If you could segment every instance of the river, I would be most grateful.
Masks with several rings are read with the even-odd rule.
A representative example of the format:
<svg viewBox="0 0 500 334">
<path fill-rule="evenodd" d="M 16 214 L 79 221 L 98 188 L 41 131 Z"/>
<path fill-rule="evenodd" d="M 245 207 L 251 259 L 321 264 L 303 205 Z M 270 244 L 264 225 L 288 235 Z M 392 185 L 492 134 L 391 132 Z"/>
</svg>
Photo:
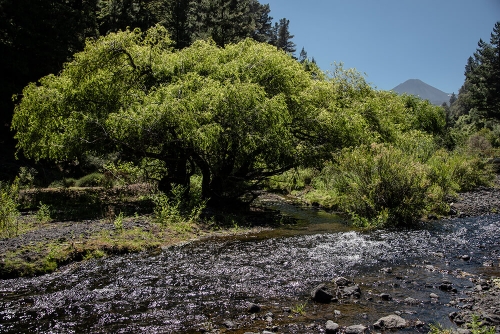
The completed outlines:
<svg viewBox="0 0 500 334">
<path fill-rule="evenodd" d="M 299 224 L 254 234 L 196 241 L 155 252 L 124 255 L 92 260 L 64 267 L 57 272 L 39 277 L 13 279 L 0 281 L 0 333 L 183 333 L 218 332 L 237 333 L 271 331 L 282 333 L 321 333 L 328 319 L 344 326 L 359 324 L 371 325 L 379 318 L 396 312 L 411 323 L 440 323 L 447 327 L 453 327 L 447 315 L 457 309 L 448 302 L 458 300 L 473 287 L 468 275 L 500 276 L 500 215 L 444 220 L 405 230 L 384 230 L 365 232 L 350 228 L 336 216 L 316 209 L 297 207 L 280 201 L 263 203 L 299 220 Z M 361 288 L 361 298 L 320 305 L 310 299 L 310 291 L 317 285 L 341 276 L 353 281 Z M 407 328 L 401 332 L 428 332 L 428 326 Z M 247 312 L 251 302 L 261 306 L 261 310 L 254 314 Z M 450 283 L 454 291 L 444 291 L 439 288 L 445 282 Z M 438 299 L 429 297 L 431 293 L 438 295 Z M 380 298 L 382 292 L 391 298 Z"/>
</svg>

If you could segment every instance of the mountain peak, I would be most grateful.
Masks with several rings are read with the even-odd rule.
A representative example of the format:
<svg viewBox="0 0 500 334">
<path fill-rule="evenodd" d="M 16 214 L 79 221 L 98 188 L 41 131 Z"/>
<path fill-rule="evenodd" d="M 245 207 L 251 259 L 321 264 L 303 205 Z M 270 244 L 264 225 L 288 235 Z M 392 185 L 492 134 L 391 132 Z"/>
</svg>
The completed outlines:
<svg viewBox="0 0 500 334">
<path fill-rule="evenodd" d="M 404 93 L 418 96 L 423 99 L 429 100 L 432 104 L 436 105 L 440 105 L 444 102 L 449 103 L 449 94 L 442 91 L 424 82 L 419 79 L 410 79 L 395 87 L 391 90 L 399 94 L 403 94 Z"/>
</svg>

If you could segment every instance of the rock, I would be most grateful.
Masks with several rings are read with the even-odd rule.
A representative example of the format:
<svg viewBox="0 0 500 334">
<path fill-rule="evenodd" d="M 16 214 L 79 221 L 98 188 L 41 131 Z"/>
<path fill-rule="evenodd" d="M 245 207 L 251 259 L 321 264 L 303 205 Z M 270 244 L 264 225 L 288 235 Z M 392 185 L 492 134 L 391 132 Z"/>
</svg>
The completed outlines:
<svg viewBox="0 0 500 334">
<path fill-rule="evenodd" d="M 381 293 L 379 296 L 382 300 L 387 301 L 388 301 L 392 300 L 392 296 L 390 294 L 386 293 Z"/>
<path fill-rule="evenodd" d="M 328 320 L 326 324 L 326 333 L 329 334 L 337 333 L 339 330 L 339 325 L 331 320 Z"/>
<path fill-rule="evenodd" d="M 408 297 L 403 301 L 407 304 L 414 305 L 419 304 L 419 301 L 418 300 L 411 297 Z"/>
<path fill-rule="evenodd" d="M 455 334 L 471 334 L 471 332 L 467 329 L 461 328 L 457 328 L 455 332 L 457 333 Z"/>
<path fill-rule="evenodd" d="M 425 326 L 425 323 L 420 320 L 416 320 L 414 324 L 415 327 L 421 327 Z"/>
<path fill-rule="evenodd" d="M 433 293 L 431 293 L 430 296 L 430 298 L 434 299 L 438 299 L 439 297 L 437 294 Z"/>
<path fill-rule="evenodd" d="M 248 306 L 247 311 L 250 313 L 257 313 L 261 311 L 261 307 L 259 305 L 252 303 L 251 302 Z"/>
<path fill-rule="evenodd" d="M 330 292 L 326 290 L 326 286 L 325 284 L 321 284 L 317 286 L 311 291 L 311 298 L 315 301 L 321 303 L 330 303 L 333 297 L 334 297 Z"/>
<path fill-rule="evenodd" d="M 351 325 L 353 326 L 349 326 L 345 329 L 345 333 L 348 334 L 362 334 L 366 333 L 367 327 L 362 325 Z"/>
<path fill-rule="evenodd" d="M 407 324 L 406 320 L 401 317 L 397 315 L 388 315 L 390 316 L 383 317 L 378 320 L 373 326 L 378 329 L 390 329 L 403 328 L 407 326 Z"/>
<path fill-rule="evenodd" d="M 229 320 L 227 320 L 223 322 L 223 324 L 226 328 L 230 329 L 235 327 L 235 323 Z"/>
<path fill-rule="evenodd" d="M 469 261 L 471 259 L 470 255 L 464 254 L 466 255 L 463 255 L 462 254 L 461 259 L 465 261 Z"/>
<path fill-rule="evenodd" d="M 338 286 L 347 286 L 353 282 L 347 279 L 348 278 L 341 277 L 337 277 L 339 278 L 334 279 L 334 283 Z"/>
<path fill-rule="evenodd" d="M 337 317 L 341 316 L 341 311 L 337 310 L 334 310 L 334 314 L 336 318 Z"/>
<path fill-rule="evenodd" d="M 391 267 L 388 267 L 380 269 L 380 273 L 381 272 L 389 274 L 393 272 L 393 268 Z"/>
<path fill-rule="evenodd" d="M 451 282 L 447 281 L 443 281 L 440 285 L 439 288 L 440 290 L 445 291 L 451 291 L 453 288 L 453 286 Z"/>
<path fill-rule="evenodd" d="M 360 298 L 361 294 L 361 291 L 358 285 L 353 285 L 355 286 L 351 286 L 343 288 L 342 293 L 343 296 L 348 296 L 356 298 Z"/>
<path fill-rule="evenodd" d="M 493 325 L 500 325 L 500 315 L 492 314 L 487 314 L 483 315 L 484 319 L 488 324 Z"/>
</svg>

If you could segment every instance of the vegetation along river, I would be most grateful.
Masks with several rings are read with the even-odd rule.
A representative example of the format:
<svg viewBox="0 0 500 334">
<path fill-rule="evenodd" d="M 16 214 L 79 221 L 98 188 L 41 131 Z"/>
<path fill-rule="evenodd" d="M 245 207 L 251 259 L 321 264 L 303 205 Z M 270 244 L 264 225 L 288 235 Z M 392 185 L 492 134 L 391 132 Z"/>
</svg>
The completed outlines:
<svg viewBox="0 0 500 334">
<path fill-rule="evenodd" d="M 350 229 L 337 216 L 309 208 L 301 208 L 270 198 L 265 204 L 300 220 L 302 224 L 255 234 L 198 241 L 164 249 L 155 253 L 139 253 L 92 260 L 64 267 L 58 272 L 34 278 L 20 278 L 0 281 L 0 333 L 110 333 L 189 333 L 212 332 L 243 333 L 251 332 L 308 333 L 325 333 L 327 320 L 331 320 L 343 327 L 362 324 L 373 330 L 373 324 L 381 317 L 396 313 L 407 321 L 407 327 L 399 331 L 411 333 L 429 331 L 429 324 L 441 323 L 445 327 L 455 327 L 448 316 L 464 305 L 468 293 L 476 286 L 471 277 L 500 276 L 500 214 L 473 218 L 456 218 L 427 224 L 411 229 L 394 231 L 388 230 L 366 232 Z M 311 299 L 311 292 L 318 284 L 330 282 L 342 276 L 359 288 L 359 293 L 339 298 L 330 303 L 320 303 Z"/>
</svg>

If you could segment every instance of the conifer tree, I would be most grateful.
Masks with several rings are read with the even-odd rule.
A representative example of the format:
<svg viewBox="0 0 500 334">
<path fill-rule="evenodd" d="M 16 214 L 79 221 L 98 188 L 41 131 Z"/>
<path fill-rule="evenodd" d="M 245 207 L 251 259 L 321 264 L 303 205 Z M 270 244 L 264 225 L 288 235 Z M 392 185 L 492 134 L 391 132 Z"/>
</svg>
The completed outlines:
<svg viewBox="0 0 500 334">
<path fill-rule="evenodd" d="M 262 5 L 256 0 L 252 0 L 250 3 L 250 12 L 254 15 L 255 19 L 255 30 L 253 34 L 252 33 L 252 38 L 260 42 L 265 42 L 269 43 L 272 36 L 272 17 L 268 14 L 270 14 L 270 9 L 269 4 Z"/>
<path fill-rule="evenodd" d="M 293 55 L 296 51 L 295 47 L 296 47 L 295 43 L 292 40 L 294 36 L 290 34 L 289 25 L 290 21 L 286 18 L 282 18 L 279 22 L 275 24 L 274 31 L 276 35 L 276 40 L 275 44 L 279 49 L 283 50 L 288 53 Z"/>
<path fill-rule="evenodd" d="M 307 52 L 305 51 L 304 47 L 303 47 L 300 53 L 299 58 L 300 59 L 298 59 L 300 63 L 304 63 L 308 58 L 307 56 Z"/>
<path fill-rule="evenodd" d="M 500 120 L 500 21 L 495 24 L 490 40 L 490 44 L 480 39 L 477 50 L 474 54 L 473 59 L 469 58 L 465 72 L 466 80 L 464 84 L 464 88 L 470 96 L 470 103 L 479 116 Z"/>
</svg>

